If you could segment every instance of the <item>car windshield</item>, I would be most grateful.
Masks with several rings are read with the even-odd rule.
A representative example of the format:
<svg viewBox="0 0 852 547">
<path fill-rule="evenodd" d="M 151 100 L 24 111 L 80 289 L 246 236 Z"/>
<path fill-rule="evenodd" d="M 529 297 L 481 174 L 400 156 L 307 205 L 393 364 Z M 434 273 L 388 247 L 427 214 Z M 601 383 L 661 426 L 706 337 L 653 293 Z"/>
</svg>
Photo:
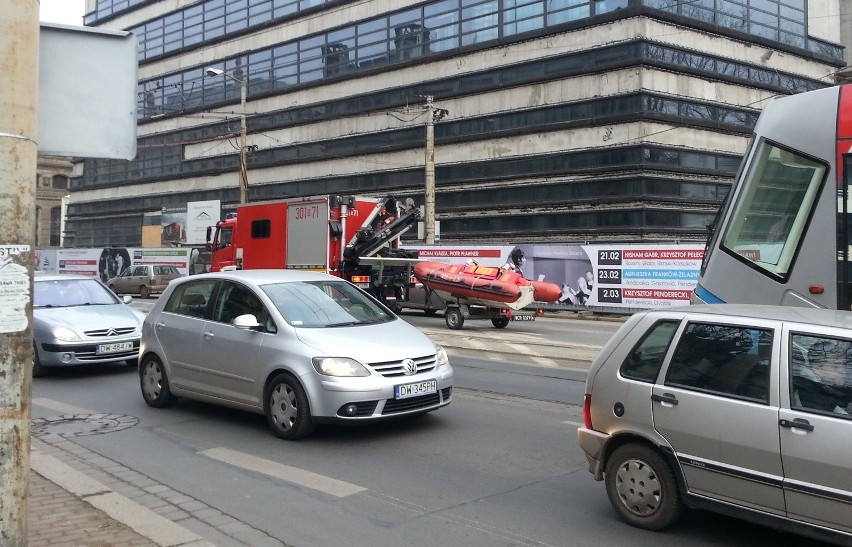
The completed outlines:
<svg viewBox="0 0 852 547">
<path fill-rule="evenodd" d="M 119 303 L 115 296 L 95 279 L 65 279 L 55 280 L 37 280 L 34 284 L 34 308 L 66 307 L 90 305 L 106 305 Z"/>
<path fill-rule="evenodd" d="M 361 290 L 345 282 L 333 281 L 293 282 L 263 285 L 262 289 L 271 300 L 284 318 L 291 326 L 299 327 L 320 328 L 359 325 L 386 322 L 392 320 L 393 316 L 377 304 Z"/>
</svg>

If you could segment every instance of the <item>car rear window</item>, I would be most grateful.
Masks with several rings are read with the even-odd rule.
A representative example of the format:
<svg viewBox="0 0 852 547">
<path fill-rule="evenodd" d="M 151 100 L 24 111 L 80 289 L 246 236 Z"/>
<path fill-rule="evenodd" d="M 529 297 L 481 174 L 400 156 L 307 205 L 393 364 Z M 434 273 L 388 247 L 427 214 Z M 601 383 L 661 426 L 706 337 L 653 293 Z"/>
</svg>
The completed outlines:
<svg viewBox="0 0 852 547">
<path fill-rule="evenodd" d="M 620 371 L 622 376 L 636 380 L 651 382 L 655 381 L 663 364 L 663 360 L 679 323 L 678 321 L 661 321 L 652 326 L 623 363 Z"/>
<path fill-rule="evenodd" d="M 741 326 L 705 323 L 691 323 L 686 328 L 680 339 L 665 380 L 666 385 L 711 392 L 765 403 L 769 402 L 769 384 L 770 362 L 773 334 L 772 330 Z"/>
</svg>

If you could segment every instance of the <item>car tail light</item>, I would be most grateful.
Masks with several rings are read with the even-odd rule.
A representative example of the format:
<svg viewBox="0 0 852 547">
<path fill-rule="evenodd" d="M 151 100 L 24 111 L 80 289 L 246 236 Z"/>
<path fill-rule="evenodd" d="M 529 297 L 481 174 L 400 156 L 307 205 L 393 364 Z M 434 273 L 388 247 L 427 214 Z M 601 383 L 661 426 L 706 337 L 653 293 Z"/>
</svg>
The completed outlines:
<svg viewBox="0 0 852 547">
<path fill-rule="evenodd" d="M 353 283 L 369 283 L 370 281 L 370 276 L 351 276 L 350 281 Z"/>
<path fill-rule="evenodd" d="M 593 429 L 592 425 L 591 416 L 591 394 L 585 394 L 583 404 L 583 413 L 584 427 L 587 429 Z"/>
</svg>

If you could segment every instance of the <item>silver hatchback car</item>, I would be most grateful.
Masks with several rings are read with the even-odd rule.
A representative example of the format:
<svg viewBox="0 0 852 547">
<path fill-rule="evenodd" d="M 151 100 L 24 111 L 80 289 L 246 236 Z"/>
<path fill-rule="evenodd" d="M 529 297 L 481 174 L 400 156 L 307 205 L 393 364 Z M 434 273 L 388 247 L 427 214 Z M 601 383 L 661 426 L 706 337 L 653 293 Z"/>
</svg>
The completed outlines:
<svg viewBox="0 0 852 547">
<path fill-rule="evenodd" d="M 604 347 L 590 368 L 584 402 L 584 426 L 578 429 L 579 446 L 585 451 L 593 478 L 604 481 L 610 502 L 622 519 L 636 526 L 657 531 L 676 521 L 684 505 L 707 509 L 835 542 L 852 544 L 852 371 L 852 312 L 826 310 L 722 304 L 649 311 L 633 315 Z"/>
<path fill-rule="evenodd" d="M 126 296 L 119 300 L 97 277 L 66 274 L 37 274 L 34 279 L 33 324 L 34 356 L 33 377 L 43 376 L 56 368 L 125 362 L 135 368 L 139 351 L 143 314 L 127 305 L 133 298 Z"/>
<path fill-rule="evenodd" d="M 196 275 L 171 282 L 144 321 L 139 369 L 142 394 L 147 404 L 156 408 L 170 405 L 179 396 L 264 414 L 273 432 L 283 439 L 297 439 L 310 434 L 316 424 L 326 422 L 359 422 L 426 413 L 447 405 L 452 401 L 453 371 L 445 351 L 356 286 L 330 275 L 292 270 L 247 270 Z"/>
</svg>

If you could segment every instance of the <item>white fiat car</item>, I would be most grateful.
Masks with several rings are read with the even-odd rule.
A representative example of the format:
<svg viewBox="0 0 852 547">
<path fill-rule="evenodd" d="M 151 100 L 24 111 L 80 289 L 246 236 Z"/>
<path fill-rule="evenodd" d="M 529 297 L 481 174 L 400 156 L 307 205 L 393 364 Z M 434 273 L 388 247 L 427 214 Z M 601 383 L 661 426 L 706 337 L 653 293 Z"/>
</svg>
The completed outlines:
<svg viewBox="0 0 852 547">
<path fill-rule="evenodd" d="M 445 351 L 363 291 L 342 279 L 324 274 L 291 270 L 245 270 L 192 276 L 172 281 L 149 313 L 143 326 L 139 368 L 142 394 L 148 406 L 167 407 L 179 396 L 264 414 L 273 432 L 279 437 L 293 440 L 309 435 L 317 424 L 325 422 L 361 422 L 421 414 L 441 408 L 452 401 L 453 371 Z"/>
</svg>

